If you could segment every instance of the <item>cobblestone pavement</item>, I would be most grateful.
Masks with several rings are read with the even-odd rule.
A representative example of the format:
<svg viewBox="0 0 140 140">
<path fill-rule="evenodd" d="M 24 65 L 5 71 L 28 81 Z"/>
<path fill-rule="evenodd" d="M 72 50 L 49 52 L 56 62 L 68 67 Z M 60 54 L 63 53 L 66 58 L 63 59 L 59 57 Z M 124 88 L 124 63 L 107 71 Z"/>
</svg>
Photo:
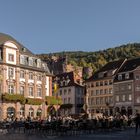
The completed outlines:
<svg viewBox="0 0 140 140">
<path fill-rule="evenodd" d="M 50 140 L 48 139 L 53 140 L 51 139 L 58 140 L 140 140 L 140 128 L 137 134 L 134 133 L 134 127 L 133 129 L 129 129 L 121 131 L 110 132 L 106 133 L 108 132 L 99 132 L 92 134 L 86 134 L 85 136 L 85 134 L 74 136 L 48 136 L 45 134 L 32 134 L 16 133 L 6 134 L 0 133 L 0 140 Z"/>
</svg>

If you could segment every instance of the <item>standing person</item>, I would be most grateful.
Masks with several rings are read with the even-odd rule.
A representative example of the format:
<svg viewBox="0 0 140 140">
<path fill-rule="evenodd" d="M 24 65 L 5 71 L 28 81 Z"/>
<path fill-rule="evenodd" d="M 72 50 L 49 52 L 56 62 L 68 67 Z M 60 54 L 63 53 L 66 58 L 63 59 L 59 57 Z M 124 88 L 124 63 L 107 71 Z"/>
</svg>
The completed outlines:
<svg viewBox="0 0 140 140">
<path fill-rule="evenodd" d="M 138 129 L 140 126 L 140 114 L 138 113 L 137 112 L 135 119 L 135 134 L 137 134 L 138 130 Z"/>
</svg>

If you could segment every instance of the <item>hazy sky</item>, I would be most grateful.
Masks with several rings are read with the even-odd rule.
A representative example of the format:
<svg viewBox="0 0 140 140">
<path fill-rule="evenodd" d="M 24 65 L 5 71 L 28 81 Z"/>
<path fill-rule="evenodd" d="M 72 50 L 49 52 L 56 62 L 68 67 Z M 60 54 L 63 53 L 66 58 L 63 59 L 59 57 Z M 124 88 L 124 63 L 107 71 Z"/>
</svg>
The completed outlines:
<svg viewBox="0 0 140 140">
<path fill-rule="evenodd" d="M 30 49 L 34 53 L 50 53 L 62 51 L 94 51 L 101 50 L 118 46 L 124 44 L 136 42 L 140 42 L 140 0 L 0 0 L 0 32 L 5 33 L 10 35 L 26 47 Z"/>
</svg>

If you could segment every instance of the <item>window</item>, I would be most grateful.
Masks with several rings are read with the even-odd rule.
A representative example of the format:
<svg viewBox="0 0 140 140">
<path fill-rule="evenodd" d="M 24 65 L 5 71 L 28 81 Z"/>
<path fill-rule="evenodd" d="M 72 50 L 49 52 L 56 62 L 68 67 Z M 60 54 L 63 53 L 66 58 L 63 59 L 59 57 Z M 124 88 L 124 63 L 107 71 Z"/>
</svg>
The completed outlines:
<svg viewBox="0 0 140 140">
<path fill-rule="evenodd" d="M 112 85 L 112 80 L 109 80 L 109 85 Z"/>
<path fill-rule="evenodd" d="M 99 82 L 96 82 L 96 86 L 99 86 Z"/>
<path fill-rule="evenodd" d="M 42 78 L 41 74 L 38 74 L 37 76 L 37 80 L 40 81 L 42 80 Z"/>
<path fill-rule="evenodd" d="M 20 86 L 20 94 L 24 95 L 24 86 Z"/>
<path fill-rule="evenodd" d="M 95 104 L 94 103 L 94 98 L 91 98 L 91 105 Z"/>
<path fill-rule="evenodd" d="M 119 95 L 116 95 L 116 102 L 119 102 L 120 98 L 119 100 Z"/>
<path fill-rule="evenodd" d="M 96 98 L 96 104 L 99 105 L 100 103 L 100 99 L 98 98 Z"/>
<path fill-rule="evenodd" d="M 68 97 L 68 103 L 71 103 L 71 99 L 72 98 Z"/>
<path fill-rule="evenodd" d="M 140 91 L 140 85 L 136 85 L 135 89 L 136 91 Z"/>
<path fill-rule="evenodd" d="M 122 75 L 120 73 L 118 76 L 118 80 L 122 80 Z"/>
<path fill-rule="evenodd" d="M 113 92 L 112 88 L 109 89 L 109 94 L 112 94 Z"/>
<path fill-rule="evenodd" d="M 129 79 L 129 73 L 126 73 L 125 75 L 125 79 Z"/>
<path fill-rule="evenodd" d="M 91 91 L 91 96 L 95 95 L 94 94 L 94 91 L 92 89 Z"/>
<path fill-rule="evenodd" d="M 67 99 L 65 97 L 64 99 L 64 104 L 68 103 L 67 102 Z"/>
<path fill-rule="evenodd" d="M 13 78 L 14 76 L 14 68 L 10 67 L 9 66 L 8 72 L 8 76 L 9 78 Z"/>
<path fill-rule="evenodd" d="M 108 85 L 108 81 L 106 81 L 105 80 L 104 85 Z"/>
<path fill-rule="evenodd" d="M 29 72 L 29 79 L 32 80 L 33 80 L 33 73 L 31 72 Z"/>
<path fill-rule="evenodd" d="M 100 92 L 100 94 L 103 94 L 103 89 L 101 89 Z"/>
<path fill-rule="evenodd" d="M 100 86 L 103 86 L 103 81 L 101 81 L 100 84 Z"/>
<path fill-rule="evenodd" d="M 94 83 L 91 83 L 91 87 L 94 87 Z"/>
<path fill-rule="evenodd" d="M 29 117 L 34 117 L 34 112 L 33 108 L 30 108 L 29 111 Z"/>
<path fill-rule="evenodd" d="M 121 85 L 120 88 L 121 91 L 124 91 L 125 89 L 125 85 Z"/>
<path fill-rule="evenodd" d="M 114 91 L 117 92 L 119 91 L 119 86 L 118 85 L 114 85 Z"/>
<path fill-rule="evenodd" d="M 108 89 L 105 89 L 104 92 L 106 94 L 108 94 Z"/>
<path fill-rule="evenodd" d="M 29 96 L 33 96 L 33 87 L 29 87 Z"/>
<path fill-rule="evenodd" d="M 39 58 L 37 61 L 37 67 L 39 67 L 40 69 L 41 65 L 41 60 Z"/>
<path fill-rule="evenodd" d="M 132 96 L 133 95 L 129 94 L 128 99 L 130 101 L 132 101 Z"/>
<path fill-rule="evenodd" d="M 140 98 L 139 96 L 136 100 L 136 103 L 140 103 Z"/>
<path fill-rule="evenodd" d="M 59 95 L 62 95 L 62 91 L 61 89 Z"/>
<path fill-rule="evenodd" d="M 96 90 L 96 95 L 100 94 L 99 93 L 99 90 Z"/>
<path fill-rule="evenodd" d="M 20 78 L 24 78 L 24 71 L 22 69 L 20 72 Z"/>
<path fill-rule="evenodd" d="M 109 104 L 113 103 L 113 97 L 109 97 Z"/>
<path fill-rule="evenodd" d="M 68 89 L 68 94 L 72 93 L 71 92 L 71 89 Z"/>
<path fill-rule="evenodd" d="M 68 90 L 64 89 L 64 95 L 66 95 L 67 91 Z"/>
<path fill-rule="evenodd" d="M 100 98 L 100 103 L 102 106 L 103 102 L 103 98 Z"/>
<path fill-rule="evenodd" d="M 10 54 L 9 52 L 8 57 L 8 61 L 14 62 L 14 54 Z"/>
<path fill-rule="evenodd" d="M 20 110 L 20 116 L 23 117 L 25 113 L 25 111 L 24 107 L 21 107 Z"/>
<path fill-rule="evenodd" d="M 126 96 L 124 95 L 122 95 L 122 101 L 125 101 L 126 100 Z"/>
<path fill-rule="evenodd" d="M 25 64 L 25 59 L 23 55 L 20 55 L 20 64 Z"/>
<path fill-rule="evenodd" d="M 105 103 L 108 103 L 108 97 L 105 97 Z"/>
<path fill-rule="evenodd" d="M 128 89 L 131 90 L 132 88 L 131 84 L 128 84 Z"/>
<path fill-rule="evenodd" d="M 41 87 L 40 87 L 38 88 L 37 89 L 37 97 L 41 97 L 42 96 L 41 91 Z"/>
<path fill-rule="evenodd" d="M 140 80 L 140 76 L 139 75 L 135 75 L 135 79 L 138 80 Z"/>
<path fill-rule="evenodd" d="M 29 57 L 29 66 L 33 66 L 33 58 Z"/>
<path fill-rule="evenodd" d="M 88 98 L 88 105 L 91 105 L 91 98 Z"/>
<path fill-rule="evenodd" d="M 8 88 L 8 92 L 9 94 L 13 94 L 14 92 L 14 85 L 9 85 Z"/>
</svg>

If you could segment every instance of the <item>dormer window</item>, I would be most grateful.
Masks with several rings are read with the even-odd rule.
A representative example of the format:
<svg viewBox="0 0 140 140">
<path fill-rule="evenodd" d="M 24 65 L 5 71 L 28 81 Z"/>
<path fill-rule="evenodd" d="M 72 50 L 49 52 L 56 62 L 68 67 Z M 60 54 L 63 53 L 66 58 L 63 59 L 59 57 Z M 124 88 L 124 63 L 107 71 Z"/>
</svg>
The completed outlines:
<svg viewBox="0 0 140 140">
<path fill-rule="evenodd" d="M 33 66 L 33 58 L 30 57 L 29 60 L 29 66 Z"/>
<path fill-rule="evenodd" d="M 122 80 L 122 75 L 120 73 L 118 76 L 118 80 Z"/>
<path fill-rule="evenodd" d="M 125 75 L 125 79 L 129 79 L 129 73 L 126 73 Z"/>
<path fill-rule="evenodd" d="M 41 65 L 41 60 L 39 59 L 37 59 L 37 67 L 39 67 L 40 69 Z"/>
<path fill-rule="evenodd" d="M 22 51 L 25 52 L 26 52 L 26 48 L 22 48 Z"/>
</svg>

